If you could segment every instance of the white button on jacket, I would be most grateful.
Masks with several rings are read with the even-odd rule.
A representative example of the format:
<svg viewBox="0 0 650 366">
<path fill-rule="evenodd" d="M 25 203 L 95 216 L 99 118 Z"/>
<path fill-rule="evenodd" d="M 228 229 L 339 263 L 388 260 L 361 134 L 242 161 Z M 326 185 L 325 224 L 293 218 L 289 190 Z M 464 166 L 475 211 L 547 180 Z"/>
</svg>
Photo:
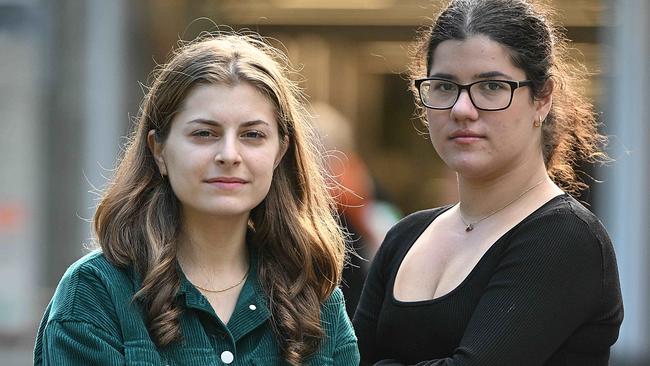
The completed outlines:
<svg viewBox="0 0 650 366">
<path fill-rule="evenodd" d="M 224 362 L 225 364 L 229 364 L 233 362 L 234 358 L 234 356 L 232 352 L 228 351 L 225 351 L 221 353 L 220 357 L 223 363 Z"/>
</svg>

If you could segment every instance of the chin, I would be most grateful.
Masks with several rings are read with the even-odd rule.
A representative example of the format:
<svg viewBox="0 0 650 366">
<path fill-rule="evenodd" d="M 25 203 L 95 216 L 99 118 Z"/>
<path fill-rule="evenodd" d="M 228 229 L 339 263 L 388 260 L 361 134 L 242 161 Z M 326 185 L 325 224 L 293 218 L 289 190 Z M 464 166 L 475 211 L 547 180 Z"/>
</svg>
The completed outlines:
<svg viewBox="0 0 650 366">
<path fill-rule="evenodd" d="M 460 173 L 465 172 L 469 173 L 476 170 L 480 170 L 482 164 L 471 156 L 464 155 L 464 156 L 459 155 L 450 156 L 442 157 L 443 162 L 451 169 Z"/>
<path fill-rule="evenodd" d="M 235 218 L 249 215 L 251 210 L 256 207 L 247 202 L 222 202 L 214 203 L 204 202 L 200 205 L 195 206 L 193 210 L 198 214 L 211 217 L 228 218 Z"/>
<path fill-rule="evenodd" d="M 487 171 L 485 165 L 477 162 L 465 161 L 455 161 L 446 164 L 452 170 L 456 172 L 460 175 L 467 178 L 478 178 L 486 175 Z"/>
<path fill-rule="evenodd" d="M 205 212 L 206 215 L 209 216 L 221 218 L 236 218 L 245 216 L 249 216 L 251 211 L 250 209 L 223 208 L 225 209 L 213 209 Z"/>
</svg>

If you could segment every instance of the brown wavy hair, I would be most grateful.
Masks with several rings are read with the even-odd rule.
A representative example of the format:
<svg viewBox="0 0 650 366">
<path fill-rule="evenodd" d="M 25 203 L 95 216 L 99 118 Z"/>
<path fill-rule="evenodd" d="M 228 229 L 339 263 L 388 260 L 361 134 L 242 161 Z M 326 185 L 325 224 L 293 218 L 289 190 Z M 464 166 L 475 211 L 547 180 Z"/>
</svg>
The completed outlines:
<svg viewBox="0 0 650 366">
<path fill-rule="evenodd" d="M 152 84 L 142 102 L 137 121 L 115 173 L 99 204 L 94 219 L 94 226 L 99 244 L 108 260 L 117 266 L 133 268 L 142 278 L 142 286 L 134 297 L 146 310 L 150 334 L 158 347 L 165 347 L 182 339 L 179 321 L 183 307 L 174 300 L 181 284 L 176 262 L 177 242 L 181 229 L 180 205 L 168 181 L 160 175 L 147 144 L 147 134 L 153 129 L 163 141 L 168 136 L 172 119 L 191 88 L 198 84 L 226 84 L 249 83 L 267 96 L 274 106 L 281 139 L 287 141 L 288 149 L 275 171 L 268 196 L 250 213 L 249 226 L 258 256 L 258 279 L 269 300 L 272 323 L 285 360 L 292 365 L 300 365 L 316 351 L 324 334 L 320 324 L 320 307 L 339 283 L 345 255 L 343 236 L 335 218 L 331 199 L 326 189 L 326 180 L 305 106 L 305 99 L 297 83 L 289 79 L 293 72 L 285 55 L 256 34 L 222 33 L 201 38 L 181 46 L 173 52 L 168 63 L 154 70 Z"/>
<path fill-rule="evenodd" d="M 553 8 L 541 2 L 521 0 L 451 0 L 435 18 L 432 25 L 420 31 L 413 53 L 413 61 L 410 68 L 411 81 L 426 76 L 431 68 L 433 53 L 439 44 L 447 40 L 463 40 L 476 35 L 483 35 L 505 46 L 508 50 L 514 65 L 525 71 L 527 79 L 533 81 L 532 98 L 543 98 L 552 92 L 553 102 L 551 109 L 542 126 L 542 150 L 547 172 L 553 181 L 564 190 L 575 195 L 588 186 L 580 180 L 575 168 L 580 162 L 601 163 L 611 161 L 602 150 L 608 140 L 598 132 L 598 125 L 592 104 L 583 93 L 584 80 L 588 75 L 584 66 L 568 55 L 568 41 L 562 28 L 553 24 Z M 420 117 L 424 118 L 423 107 L 418 102 Z M 411 89 L 417 99 L 419 94 L 412 84 Z"/>
</svg>

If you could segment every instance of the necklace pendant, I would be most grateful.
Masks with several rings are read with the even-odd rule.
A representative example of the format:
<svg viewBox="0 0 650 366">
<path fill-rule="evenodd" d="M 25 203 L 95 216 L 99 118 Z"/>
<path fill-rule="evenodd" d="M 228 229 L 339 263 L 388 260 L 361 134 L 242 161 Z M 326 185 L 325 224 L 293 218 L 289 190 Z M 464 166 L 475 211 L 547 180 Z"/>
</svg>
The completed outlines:
<svg viewBox="0 0 650 366">
<path fill-rule="evenodd" d="M 469 223 L 471 224 L 468 224 L 465 230 L 467 232 L 469 232 L 473 230 L 474 228 L 473 224 Z"/>
</svg>

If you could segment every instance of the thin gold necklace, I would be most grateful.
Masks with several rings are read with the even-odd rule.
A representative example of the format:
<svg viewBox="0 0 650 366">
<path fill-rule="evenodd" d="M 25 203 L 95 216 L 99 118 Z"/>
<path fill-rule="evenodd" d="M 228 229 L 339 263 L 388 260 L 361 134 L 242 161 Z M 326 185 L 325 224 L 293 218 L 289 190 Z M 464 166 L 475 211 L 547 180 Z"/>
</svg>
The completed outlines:
<svg viewBox="0 0 650 366">
<path fill-rule="evenodd" d="M 486 215 L 479 219 L 473 222 L 469 222 L 463 217 L 462 210 L 460 206 L 460 201 L 458 205 L 459 209 L 459 215 L 461 220 L 466 227 L 464 231 L 468 232 L 472 231 L 477 224 L 499 212 L 503 210 L 515 202 L 522 198 L 525 194 L 529 192 L 541 184 L 546 180 L 546 177 L 541 180 L 532 186 L 525 190 L 518 196 L 514 199 L 509 202 L 505 205 L 497 209 L 492 211 Z"/>
<path fill-rule="evenodd" d="M 248 275 L 250 268 L 245 272 L 245 273 L 242 279 L 237 283 L 231 286 L 221 289 L 214 290 L 202 287 L 190 281 L 195 287 L 201 290 L 211 293 L 219 293 L 227 291 L 236 287 L 242 284 L 246 279 Z"/>
</svg>

